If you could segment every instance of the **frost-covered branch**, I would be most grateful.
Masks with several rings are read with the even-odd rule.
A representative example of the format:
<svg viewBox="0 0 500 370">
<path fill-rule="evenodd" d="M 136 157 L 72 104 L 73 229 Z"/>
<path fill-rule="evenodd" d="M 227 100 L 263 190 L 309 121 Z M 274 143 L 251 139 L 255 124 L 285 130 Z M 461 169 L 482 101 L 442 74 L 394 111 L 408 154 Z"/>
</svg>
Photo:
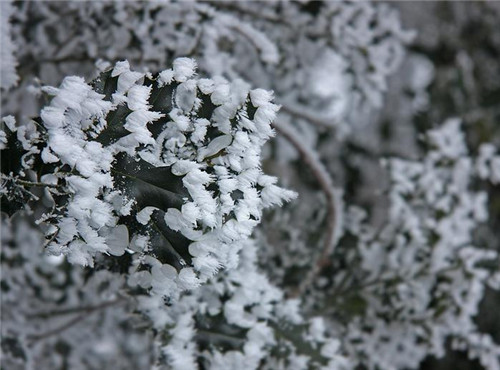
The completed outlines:
<svg viewBox="0 0 500 370">
<path fill-rule="evenodd" d="M 500 369 L 500 348 L 494 326 L 500 278 L 497 228 L 500 166 L 494 98 L 498 95 L 498 7 L 484 3 L 415 4 L 353 1 L 183 2 L 9 1 L 1 2 L 2 86 L 2 114 L 0 141 L 2 369 L 232 369 L 418 369 L 431 356 L 439 358 L 460 350 L 489 370 Z M 269 167 L 302 195 L 283 210 L 276 208 L 297 195 L 278 186 L 278 179 L 263 173 Z M 415 47 L 408 48 L 416 33 L 404 27 L 405 18 L 420 30 Z M 264 146 L 276 131 L 283 137 L 271 146 Z"/>
<path fill-rule="evenodd" d="M 40 317 L 49 318 L 53 316 L 66 315 L 76 313 L 90 313 L 111 307 L 117 304 L 123 303 L 127 301 L 126 297 L 121 296 L 115 299 L 107 301 L 94 305 L 82 306 L 74 307 L 70 307 L 62 309 L 56 309 L 48 311 L 35 312 L 26 316 L 29 318 L 35 318 Z"/>
<path fill-rule="evenodd" d="M 316 261 L 298 287 L 292 294 L 292 296 L 299 296 L 307 290 L 324 267 L 330 263 L 330 258 L 340 235 L 341 227 L 341 222 L 340 197 L 338 193 L 334 188 L 333 182 L 325 167 L 321 162 L 316 153 L 303 142 L 297 132 L 289 125 L 284 124 L 279 121 L 275 121 L 273 126 L 284 138 L 290 142 L 299 153 L 302 159 L 314 176 L 325 196 L 327 204 L 327 221 L 325 229 L 326 233 L 324 245 Z"/>
</svg>

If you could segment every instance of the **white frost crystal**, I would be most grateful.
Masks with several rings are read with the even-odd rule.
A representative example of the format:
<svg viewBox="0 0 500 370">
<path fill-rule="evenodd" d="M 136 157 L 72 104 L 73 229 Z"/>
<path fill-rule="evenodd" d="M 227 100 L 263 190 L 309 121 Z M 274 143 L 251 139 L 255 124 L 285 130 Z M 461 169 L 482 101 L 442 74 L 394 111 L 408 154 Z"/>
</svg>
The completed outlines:
<svg viewBox="0 0 500 370">
<path fill-rule="evenodd" d="M 48 249 L 55 254 L 64 254 L 74 263 L 91 266 L 98 252 L 121 256 L 128 249 L 141 252 L 142 267 L 129 280 L 162 296 L 175 297 L 182 291 L 195 288 L 222 269 L 236 266 L 241 245 L 259 222 L 263 208 L 295 198 L 295 193 L 276 187 L 276 179 L 262 174 L 260 167 L 260 149 L 273 133 L 270 125 L 278 108 L 272 101 L 272 93 L 260 89 L 250 91 L 247 84 L 237 80 L 231 83 L 221 78 L 210 80 L 196 78 L 196 64 L 192 59 L 180 58 L 173 63 L 173 69 L 161 72 L 152 84 L 144 84 L 145 74 L 131 71 L 128 61 L 118 62 L 108 74 L 116 80 L 116 90 L 109 99 L 79 77 L 66 77 L 59 88 L 47 87 L 42 89 L 54 97 L 41 112 L 42 125 L 46 128 L 47 141 L 41 153 L 42 160 L 57 167 L 52 180 L 55 186 L 63 186 L 69 195 L 66 207 L 56 218 L 56 229 L 50 229 Z M 178 208 L 161 209 L 152 205 L 141 208 L 116 182 L 116 162 L 119 155 L 136 160 L 142 159 L 155 168 L 170 168 L 172 175 L 179 176 L 187 196 L 182 196 L 182 205 Z M 183 247 L 192 260 L 191 266 L 179 255 L 179 272 L 175 276 L 161 272 L 172 267 L 158 256 L 144 236 L 157 223 L 156 214 L 163 211 L 165 224 L 171 231 L 180 233 L 191 246 Z M 155 111 L 151 99 L 152 89 L 167 89 L 173 87 L 173 105 L 168 112 Z M 105 121 L 122 111 L 128 109 L 118 124 L 125 128 L 125 133 L 115 140 L 103 141 L 100 135 L 113 123 Z M 131 233 L 120 221 L 121 215 L 129 215 L 132 210 L 135 219 L 144 229 L 141 234 Z M 196 116 L 206 100 L 210 100 L 215 106 L 211 115 L 203 119 Z M 25 139 L 25 147 L 36 151 L 33 139 Z M 160 127 L 160 132 L 152 133 L 150 124 Z M 175 250 L 177 241 L 169 241 Z"/>
</svg>

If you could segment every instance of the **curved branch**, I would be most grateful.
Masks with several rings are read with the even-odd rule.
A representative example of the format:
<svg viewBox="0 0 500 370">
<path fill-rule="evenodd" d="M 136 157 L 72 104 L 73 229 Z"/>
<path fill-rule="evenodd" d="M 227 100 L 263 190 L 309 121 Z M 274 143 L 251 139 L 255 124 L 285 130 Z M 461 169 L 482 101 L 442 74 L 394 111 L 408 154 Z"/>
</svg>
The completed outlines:
<svg viewBox="0 0 500 370">
<path fill-rule="evenodd" d="M 281 106 L 280 110 L 292 116 L 305 120 L 310 123 L 316 126 L 323 128 L 331 129 L 336 127 L 339 123 L 317 115 L 308 110 L 308 108 L 299 106 L 295 104 L 293 106 L 284 102 L 280 101 L 278 102 Z"/>
<path fill-rule="evenodd" d="M 30 334 L 27 339 L 31 345 L 39 341 L 52 336 L 57 335 L 69 329 L 85 319 L 91 314 L 96 312 L 127 301 L 126 298 L 121 296 L 116 299 L 98 304 L 93 306 L 74 307 L 72 308 L 57 310 L 46 312 L 41 312 L 28 317 L 49 317 L 59 315 L 64 315 L 73 313 L 84 312 L 79 315 L 75 316 L 63 324 L 47 331 L 42 333 L 38 333 Z"/>
<path fill-rule="evenodd" d="M 334 188 L 332 179 L 318 157 L 316 152 L 303 143 L 303 141 L 294 128 L 290 126 L 277 121 L 273 123 L 273 127 L 287 140 L 296 148 L 303 160 L 309 167 L 326 197 L 327 203 L 327 226 L 325 243 L 322 252 L 314 265 L 300 285 L 289 295 L 292 297 L 296 297 L 304 293 L 324 267 L 330 264 L 329 256 L 333 253 L 339 235 L 340 223 L 338 216 L 338 209 L 337 205 L 339 196 Z"/>
<path fill-rule="evenodd" d="M 58 334 L 72 327 L 77 324 L 81 321 L 88 317 L 87 313 L 82 315 L 76 316 L 62 325 L 43 333 L 37 334 L 33 334 L 28 336 L 28 343 L 33 344 L 44 339 Z"/>
<path fill-rule="evenodd" d="M 87 314 L 96 311 L 101 310 L 120 303 L 125 301 L 128 299 L 124 296 L 120 296 L 112 300 L 103 302 L 95 305 L 79 306 L 52 310 L 33 313 L 26 316 L 28 318 L 38 318 L 36 317 L 44 318 L 48 318 L 54 316 L 64 315 L 83 312 Z"/>
</svg>

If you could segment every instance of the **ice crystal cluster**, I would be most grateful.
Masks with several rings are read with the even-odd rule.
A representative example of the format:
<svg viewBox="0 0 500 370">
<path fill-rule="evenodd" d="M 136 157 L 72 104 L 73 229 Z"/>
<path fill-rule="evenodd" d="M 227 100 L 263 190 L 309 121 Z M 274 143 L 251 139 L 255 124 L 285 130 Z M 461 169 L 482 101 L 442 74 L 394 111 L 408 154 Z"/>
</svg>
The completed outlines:
<svg viewBox="0 0 500 370">
<path fill-rule="evenodd" d="M 148 360 L 143 355 L 153 343 L 150 335 L 145 335 L 135 328 L 136 323 L 130 319 L 130 311 L 134 308 L 125 298 L 122 291 L 124 277 L 103 268 L 90 276 L 81 269 L 71 268 L 66 261 L 43 253 L 43 234 L 24 214 L 18 214 L 9 219 L 2 217 L 2 280 L 3 290 L 1 306 L 2 312 L 2 366 L 8 369 L 56 369 L 66 366 L 77 369 L 125 368 L 129 366 L 136 368 L 145 368 L 149 367 Z M 89 339 L 89 332 L 82 329 L 82 324 L 92 332 L 94 337 Z M 102 310 L 107 305 L 113 310 Z M 71 321 L 80 324 L 71 326 Z M 71 357 L 67 352 L 71 347 Z"/>
<path fill-rule="evenodd" d="M 3 147 L 8 151 L 12 135 L 22 144 L 23 152 L 19 173 L 11 172 L 3 179 L 3 190 L 7 198 L 12 197 L 29 178 L 34 165 L 43 163 L 51 169 L 37 173 L 34 183 L 46 188 L 44 196 L 51 198 L 55 204 L 36 221 L 46 225 L 47 248 L 52 255 L 65 255 L 70 263 L 92 267 L 97 253 L 123 256 L 126 250 L 140 254 L 137 270 L 130 279 L 144 288 L 152 288 L 160 294 L 169 297 L 178 289 L 192 289 L 222 268 L 233 268 L 237 265 L 240 242 L 248 238 L 261 217 L 262 209 L 295 197 L 294 193 L 275 186 L 276 178 L 262 174 L 260 167 L 260 149 L 273 133 L 271 124 L 279 107 L 271 102 L 272 94 L 262 89 L 250 90 L 249 85 L 239 80 L 230 83 L 221 78 L 215 80 L 195 78 L 195 61 L 186 57 L 174 60 L 173 68 L 160 72 L 157 76 L 131 71 L 127 61 L 119 62 L 90 85 L 78 77 L 66 77 L 59 88 L 43 87 L 44 92 L 52 96 L 50 104 L 41 110 L 39 123 L 16 128 L 11 116 L 5 118 L 7 143 Z M 145 264 L 151 268 L 151 272 L 143 268 Z"/>
<path fill-rule="evenodd" d="M 68 1 L 63 5 L 64 17 L 60 17 L 61 5 L 53 2 L 19 2 L 12 17 L 14 41 L 19 45 L 18 58 L 26 61 L 27 74 L 40 78 L 47 83 L 58 84 L 65 75 L 93 74 L 95 60 L 114 60 L 127 59 L 133 64 L 155 71 L 161 70 L 177 56 L 195 56 L 201 70 L 209 75 L 223 75 L 230 79 L 242 78 L 256 86 L 274 91 L 282 104 L 325 121 L 327 126 L 342 126 L 342 130 L 350 129 L 341 122 L 356 110 L 366 112 L 369 106 L 381 106 L 389 77 L 401 63 L 405 52 L 404 45 L 412 40 L 414 32 L 403 29 L 396 10 L 385 4 L 373 4 L 362 2 L 326 2 L 316 11 L 319 3 L 283 2 L 184 2 L 175 3 L 151 2 L 90 2 Z M 37 18 L 33 26 L 24 20 Z M 36 64 L 28 62 L 34 59 L 44 61 Z"/>
<path fill-rule="evenodd" d="M 128 263 L 128 287 L 138 296 L 138 309 L 148 316 L 160 334 L 173 336 L 166 344 L 159 339 L 158 361 L 178 369 L 195 368 L 199 356 L 213 368 L 230 367 L 243 360 L 249 369 L 258 368 L 263 359 L 270 361 L 268 350 L 278 347 L 290 352 L 290 361 L 319 367 L 326 366 L 337 357 L 335 342 L 320 332 L 314 340 L 317 344 L 315 359 L 300 353 L 293 342 L 275 339 L 270 321 L 274 319 L 276 327 L 283 322 L 307 328 L 294 301 L 285 302 L 283 293 L 256 270 L 255 247 L 249 239 L 253 229 L 260 221 L 263 209 L 295 198 L 296 193 L 277 187 L 277 179 L 261 172 L 260 148 L 274 133 L 270 125 L 279 107 L 272 103 L 272 93 L 261 89 L 252 89 L 240 79 L 230 83 L 223 78 L 205 79 L 197 77 L 195 60 L 178 57 L 171 68 L 154 75 L 131 71 L 128 61 L 121 61 L 88 85 L 81 77 L 66 77 L 59 88 L 43 87 L 42 91 L 51 97 L 50 103 L 40 111 L 40 118 L 16 128 L 13 116 L 4 117 L 2 155 L 8 159 L 2 178 L 2 193 L 7 211 L 16 210 L 18 198 L 26 202 L 25 211 L 41 215 L 34 220 L 44 230 L 45 250 L 50 258 L 64 257 L 69 264 L 99 268 L 96 263 Z M 193 322 L 196 315 L 207 315 L 206 321 L 220 317 L 242 335 L 246 332 L 247 342 L 226 353 L 213 348 L 209 353 L 195 353 Z M 233 270 L 221 284 L 214 275 L 221 269 Z M 233 296 L 228 302 L 209 305 L 227 296 Z M 30 189 L 41 187 L 44 192 L 37 197 Z M 181 298 L 181 292 L 197 289 L 194 294 Z M 5 220 L 4 229 L 10 231 L 9 221 Z M 241 249 L 245 258 L 238 260 Z"/>
<path fill-rule="evenodd" d="M 362 359 L 370 350 L 374 353 L 393 353 L 391 357 L 369 356 L 372 367 L 394 369 L 418 365 L 429 352 L 439 357 L 444 356 L 446 338 L 450 337 L 454 348 L 466 349 L 487 368 L 497 368 L 500 348 L 489 335 L 480 333 L 472 319 L 477 313 L 479 302 L 487 285 L 494 286 L 499 273 L 493 274 L 486 269 L 487 263 L 496 264 L 498 252 L 476 244 L 473 237 L 475 229 L 488 218 L 487 195 L 484 191 L 474 191 L 471 186 L 478 176 L 489 177 L 482 158 L 473 159 L 469 155 L 458 119 L 448 119 L 441 127 L 428 131 L 425 137 L 430 149 L 422 159 L 413 161 L 394 158 L 386 160 L 390 178 L 389 211 L 387 225 L 376 231 L 362 221 L 366 214 L 360 209 L 352 207 L 348 233 L 357 238 L 363 276 L 366 280 L 358 298 L 363 302 L 363 316 L 349 324 L 345 333 L 350 349 Z M 388 327 L 383 321 L 389 313 L 394 318 Z M 398 341 L 387 340 L 387 335 L 398 335 Z"/>
<path fill-rule="evenodd" d="M 0 126 L 1 184 L 1 366 L 7 369 L 333 369 L 401 370 L 410 369 L 500 369 L 500 236 L 500 158 L 498 56 L 500 7 L 494 3 L 307 1 L 57 2 L 35 1 L 2 1 L 0 15 L 2 114 Z"/>
</svg>

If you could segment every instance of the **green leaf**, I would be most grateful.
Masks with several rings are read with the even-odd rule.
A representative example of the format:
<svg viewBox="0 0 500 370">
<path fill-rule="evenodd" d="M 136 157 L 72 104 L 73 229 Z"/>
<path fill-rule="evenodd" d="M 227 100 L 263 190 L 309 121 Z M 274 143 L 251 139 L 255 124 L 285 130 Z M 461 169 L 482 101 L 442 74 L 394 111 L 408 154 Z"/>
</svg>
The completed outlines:
<svg viewBox="0 0 500 370">
<path fill-rule="evenodd" d="M 185 201 L 190 198 L 188 193 L 182 182 L 182 177 L 172 174 L 170 166 L 156 167 L 143 160 L 136 161 L 127 155 L 121 154 L 113 167 L 112 172 L 117 186 L 136 201 L 137 211 L 149 206 L 160 208 L 154 211 L 149 222 L 149 230 L 151 245 L 156 256 L 162 263 L 167 263 L 179 270 L 184 266 L 192 263 L 188 248 L 191 241 L 178 232 L 169 228 L 164 221 L 165 212 L 170 208 L 175 208 L 180 210 Z"/>
<path fill-rule="evenodd" d="M 93 80 L 90 84 L 94 89 L 97 93 L 105 95 L 105 100 L 111 101 L 112 95 L 116 90 L 117 88 L 118 77 L 111 77 L 112 71 L 113 70 L 109 70 L 100 74 L 97 78 Z"/>
<path fill-rule="evenodd" d="M 143 160 L 135 161 L 125 154 L 121 154 L 112 169 L 113 176 L 118 187 L 136 200 L 139 210 L 147 206 L 154 206 L 166 212 L 169 208 L 175 208 L 180 209 L 189 195 L 182 182 L 182 178 L 171 173 L 171 166 L 160 167 L 156 167 Z"/>
<path fill-rule="evenodd" d="M 100 133 L 96 139 L 99 142 L 104 145 L 108 145 L 131 133 L 124 128 L 125 118 L 131 113 L 126 104 L 123 104 L 118 106 L 116 110 L 109 112 L 106 118 L 107 125 Z M 112 94 L 116 92 L 117 87 L 118 77 L 111 77 L 111 70 L 98 75 L 100 76 L 91 82 L 91 84 L 95 91 L 105 95 L 105 100 L 110 101 L 112 100 Z"/>
<path fill-rule="evenodd" d="M 132 111 L 125 105 L 119 105 L 116 110 L 109 112 L 106 118 L 107 125 L 99 134 L 95 140 L 100 143 L 106 146 L 113 143 L 117 141 L 121 138 L 131 133 L 125 129 L 124 125 L 126 118 Z"/>
<path fill-rule="evenodd" d="M 175 267 L 178 271 L 183 267 L 192 263 L 192 259 L 189 253 L 188 248 L 191 241 L 178 232 L 171 229 L 167 226 L 164 220 L 165 212 L 161 211 L 155 210 L 151 217 L 150 224 L 152 227 L 150 234 L 150 239 L 154 254 L 155 254 L 157 259 L 163 263 L 167 263 Z"/>
</svg>

